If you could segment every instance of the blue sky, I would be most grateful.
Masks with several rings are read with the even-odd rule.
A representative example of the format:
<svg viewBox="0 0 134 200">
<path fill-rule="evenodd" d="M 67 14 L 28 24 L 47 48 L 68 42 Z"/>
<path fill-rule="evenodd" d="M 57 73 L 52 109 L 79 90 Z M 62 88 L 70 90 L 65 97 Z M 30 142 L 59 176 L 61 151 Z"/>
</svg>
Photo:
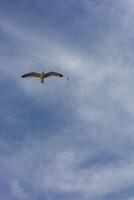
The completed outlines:
<svg viewBox="0 0 134 200">
<path fill-rule="evenodd" d="M 133 90 L 134 80 L 134 58 L 133 54 L 134 46 L 134 2 L 131 0 L 119 0 L 115 1 L 111 0 L 56 0 L 24 0 L 0 1 L 0 71 L 1 75 L 0 84 L 0 178 L 0 195 L 2 199 L 7 200 L 95 200 L 134 200 L 134 112 L 134 94 Z M 30 71 L 54 70 L 70 77 L 70 80 L 53 78 L 46 80 L 44 84 L 40 84 L 39 80 L 31 79 L 21 79 L 21 75 Z"/>
</svg>

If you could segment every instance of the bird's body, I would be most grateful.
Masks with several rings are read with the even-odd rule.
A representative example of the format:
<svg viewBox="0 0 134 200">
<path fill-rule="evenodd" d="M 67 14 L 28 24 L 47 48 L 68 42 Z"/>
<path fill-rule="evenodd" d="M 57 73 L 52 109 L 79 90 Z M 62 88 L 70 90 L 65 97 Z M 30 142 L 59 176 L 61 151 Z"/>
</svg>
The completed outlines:
<svg viewBox="0 0 134 200">
<path fill-rule="evenodd" d="M 33 77 L 40 78 L 41 79 L 41 83 L 44 83 L 44 79 L 51 76 L 63 77 L 63 75 L 59 73 L 51 71 L 52 72 L 45 73 L 44 71 L 41 73 L 31 72 L 27 74 L 22 75 L 22 78 Z"/>
<path fill-rule="evenodd" d="M 41 83 L 44 83 L 45 73 L 43 71 L 41 74 Z"/>
</svg>

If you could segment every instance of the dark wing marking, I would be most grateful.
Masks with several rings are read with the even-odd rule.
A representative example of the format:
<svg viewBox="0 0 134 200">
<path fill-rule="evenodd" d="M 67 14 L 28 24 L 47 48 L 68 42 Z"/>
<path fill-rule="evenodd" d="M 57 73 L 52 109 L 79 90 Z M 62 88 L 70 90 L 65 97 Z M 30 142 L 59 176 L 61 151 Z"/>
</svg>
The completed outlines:
<svg viewBox="0 0 134 200">
<path fill-rule="evenodd" d="M 41 77 L 40 73 L 32 72 L 22 75 L 22 78 L 31 77 L 36 77 L 40 78 Z"/>
<path fill-rule="evenodd" d="M 52 72 L 45 73 L 45 78 L 52 76 L 63 77 L 63 75 L 59 73 L 55 72 L 52 71 Z"/>
</svg>

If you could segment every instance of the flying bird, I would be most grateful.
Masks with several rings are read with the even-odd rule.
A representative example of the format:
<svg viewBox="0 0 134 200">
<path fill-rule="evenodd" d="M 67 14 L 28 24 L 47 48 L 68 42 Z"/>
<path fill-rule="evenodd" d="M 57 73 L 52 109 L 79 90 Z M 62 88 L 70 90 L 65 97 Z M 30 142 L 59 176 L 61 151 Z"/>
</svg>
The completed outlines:
<svg viewBox="0 0 134 200">
<path fill-rule="evenodd" d="M 22 78 L 33 77 L 40 78 L 41 79 L 41 83 L 44 83 L 44 79 L 50 77 L 50 76 L 63 77 L 63 75 L 59 73 L 53 71 L 46 73 L 44 71 L 41 73 L 31 72 L 23 75 L 21 76 Z"/>
</svg>

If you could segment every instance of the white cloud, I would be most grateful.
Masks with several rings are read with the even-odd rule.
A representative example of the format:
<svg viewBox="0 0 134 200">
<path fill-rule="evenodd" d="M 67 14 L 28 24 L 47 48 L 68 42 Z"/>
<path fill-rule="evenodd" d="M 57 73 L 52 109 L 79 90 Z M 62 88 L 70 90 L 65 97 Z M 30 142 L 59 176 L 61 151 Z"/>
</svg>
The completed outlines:
<svg viewBox="0 0 134 200">
<path fill-rule="evenodd" d="M 24 190 L 19 184 L 18 181 L 14 180 L 11 182 L 11 195 L 16 198 L 22 200 L 28 200 L 29 198 L 25 191 Z"/>
<path fill-rule="evenodd" d="M 127 199 L 129 200 L 134 200 L 134 197 L 130 197 L 130 198 Z"/>
<path fill-rule="evenodd" d="M 79 193 L 84 199 L 88 199 L 90 197 L 100 197 L 100 195 L 105 195 L 110 193 L 114 193 L 120 190 L 126 189 L 134 184 L 133 162 L 127 164 L 124 162 L 117 163 L 116 166 L 113 162 L 110 166 L 105 166 L 105 164 L 101 166 L 97 165 L 96 167 L 91 161 L 91 165 L 83 167 L 80 167 L 82 163 L 86 161 L 91 159 L 90 154 L 90 148 L 85 152 L 84 148 L 78 145 L 76 150 L 75 145 L 76 147 L 77 143 L 74 137 L 71 144 L 66 143 L 66 135 L 58 135 L 46 141 L 44 139 L 40 141 L 36 138 L 34 141 L 31 137 L 29 141 L 25 141 L 18 150 L 13 152 L 8 159 L 3 159 L 5 165 L 5 169 L 8 169 L 7 173 L 11 173 L 13 176 L 13 180 L 11 184 L 11 190 L 13 195 L 21 199 L 27 199 L 28 194 L 22 186 L 22 183 L 30 184 L 34 191 L 50 192 L 63 193 L 63 192 L 68 193 Z M 85 153 L 86 157 L 82 157 Z M 91 151 L 93 150 L 91 147 Z"/>
<path fill-rule="evenodd" d="M 44 86 L 39 88 L 39 84 L 31 80 L 23 81 L 17 77 L 30 70 L 42 70 L 42 66 L 53 66 L 64 73 L 70 76 L 69 90 L 67 89 L 68 85 L 62 83 L 66 88 L 62 88 L 63 96 L 67 91 L 73 102 L 72 111 L 71 115 L 75 118 L 69 128 L 65 126 L 65 131 L 55 131 L 55 136 L 51 136 L 47 139 L 42 137 L 42 139 L 30 137 L 28 141 L 26 139 L 12 151 L 10 156 L 1 158 L 0 163 L 2 163 L 9 174 L 12 174 L 11 190 L 13 195 L 21 199 L 27 198 L 27 193 L 21 183 L 26 182 L 32 187 L 34 192 L 38 189 L 44 192 L 53 192 L 78 193 L 83 197 L 80 199 L 88 199 L 94 197 L 99 197 L 106 194 L 115 193 L 121 190 L 126 189 L 134 184 L 134 176 L 133 169 L 134 165 L 133 154 L 133 133 L 134 127 L 132 118 L 134 114 L 133 93 L 133 69 L 125 65 L 122 59 L 122 52 L 115 58 L 115 54 L 124 49 L 120 47 L 123 41 L 131 40 L 132 33 L 128 36 L 124 28 L 131 28 L 126 25 L 126 21 L 121 23 L 120 27 L 124 34 L 116 30 L 110 33 L 99 45 L 102 58 L 102 63 L 95 54 L 93 58 L 87 51 L 86 53 L 62 43 L 50 38 L 47 34 L 36 34 L 22 28 L 19 25 L 3 21 L 0 25 L 7 35 L 9 31 L 11 39 L 19 44 L 19 53 L 10 60 L 15 60 L 12 64 L 4 58 L 3 63 L 7 63 L 5 71 L 10 74 L 19 81 L 17 83 L 23 87 L 27 95 L 35 95 L 37 103 L 40 95 L 40 101 L 44 103 L 47 95 L 49 102 L 56 101 L 54 97 L 58 97 L 57 93 L 54 89 L 55 85 L 51 84 L 45 88 Z M 115 161 L 109 161 L 109 165 L 106 161 L 100 165 L 95 164 L 94 157 L 95 159 L 100 151 L 103 156 L 103 152 L 112 153 L 120 158 Z M 61 82 L 56 81 L 56 86 L 57 90 L 61 89 Z M 119 32 L 121 38 L 115 39 Z M 130 18 L 126 12 L 124 17 Z M 5 149 L 7 145 L 0 143 Z M 52 90 L 53 96 L 48 92 Z M 65 98 L 64 103 L 68 103 Z"/>
</svg>

